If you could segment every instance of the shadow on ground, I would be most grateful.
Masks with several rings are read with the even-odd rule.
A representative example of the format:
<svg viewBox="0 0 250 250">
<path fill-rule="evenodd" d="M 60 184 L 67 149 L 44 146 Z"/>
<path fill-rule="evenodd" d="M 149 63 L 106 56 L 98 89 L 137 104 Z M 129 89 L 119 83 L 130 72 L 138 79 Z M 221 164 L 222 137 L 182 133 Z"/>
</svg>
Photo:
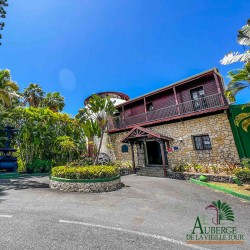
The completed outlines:
<svg viewBox="0 0 250 250">
<path fill-rule="evenodd" d="M 49 188 L 49 184 L 45 182 L 35 180 L 31 177 L 19 177 L 21 178 L 13 179 L 0 179 L 0 203 L 4 201 L 6 199 L 1 199 L 5 196 L 8 195 L 7 190 L 15 190 L 32 189 Z"/>
<path fill-rule="evenodd" d="M 24 178 L 12 179 L 0 179 L 0 194 L 1 192 L 2 191 L 9 190 L 13 189 L 14 190 L 31 189 L 38 188 L 48 188 L 50 184 L 32 180 L 32 177 L 22 177 Z"/>
</svg>

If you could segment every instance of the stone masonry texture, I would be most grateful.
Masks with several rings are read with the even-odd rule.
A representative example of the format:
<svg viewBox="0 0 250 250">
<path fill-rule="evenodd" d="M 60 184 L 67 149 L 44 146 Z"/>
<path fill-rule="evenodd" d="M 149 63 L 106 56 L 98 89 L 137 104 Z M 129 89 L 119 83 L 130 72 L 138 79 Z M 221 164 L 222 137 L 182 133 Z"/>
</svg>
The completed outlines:
<svg viewBox="0 0 250 250">
<path fill-rule="evenodd" d="M 178 146 L 178 150 L 167 154 L 168 157 L 169 167 L 172 168 L 181 164 L 187 164 L 218 165 L 226 166 L 230 164 L 238 163 L 240 161 L 229 122 L 226 113 L 220 113 L 188 120 L 155 126 L 147 127 L 153 131 L 174 139 L 170 143 L 170 147 Z M 123 161 L 131 161 L 131 146 L 128 153 L 122 153 L 121 150 L 122 145 L 121 140 L 125 137 L 128 132 L 118 133 L 110 134 L 110 140 L 113 146 L 114 155 L 116 156 L 116 160 Z M 210 137 L 212 148 L 211 150 L 195 150 L 192 136 L 199 135 L 202 134 L 206 134 Z M 135 157 L 135 161 L 137 165 L 137 156 L 136 147 L 134 147 Z"/>
</svg>

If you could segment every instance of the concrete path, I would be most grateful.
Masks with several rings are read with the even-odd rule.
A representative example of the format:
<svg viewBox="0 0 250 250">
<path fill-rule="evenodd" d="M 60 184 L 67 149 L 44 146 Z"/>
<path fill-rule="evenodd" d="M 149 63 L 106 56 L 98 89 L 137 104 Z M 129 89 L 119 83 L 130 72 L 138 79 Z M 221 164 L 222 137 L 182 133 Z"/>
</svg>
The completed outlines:
<svg viewBox="0 0 250 250">
<path fill-rule="evenodd" d="M 67 193 L 51 190 L 48 186 L 49 181 L 48 177 L 35 177 L 6 180 L 0 180 L 0 249 L 112 249 L 250 249 L 250 202 L 204 187 L 198 186 L 187 181 L 131 175 L 122 177 L 122 182 L 126 185 L 122 189 L 114 192 L 97 194 Z M 233 226 L 237 226 L 239 232 L 245 236 L 245 244 L 240 246 L 200 245 L 186 245 L 186 235 L 191 233 L 197 216 L 208 213 L 205 209 L 211 202 L 220 200 L 228 203 L 232 207 L 235 217 L 235 223 L 228 222 Z"/>
</svg>

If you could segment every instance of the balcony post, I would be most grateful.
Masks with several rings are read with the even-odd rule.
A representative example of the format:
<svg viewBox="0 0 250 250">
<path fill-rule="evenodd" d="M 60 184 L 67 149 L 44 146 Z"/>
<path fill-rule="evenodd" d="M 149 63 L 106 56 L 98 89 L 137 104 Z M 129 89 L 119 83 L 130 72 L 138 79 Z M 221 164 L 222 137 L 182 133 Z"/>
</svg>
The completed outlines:
<svg viewBox="0 0 250 250">
<path fill-rule="evenodd" d="M 125 120 L 124 106 L 122 106 L 122 124 L 121 125 L 125 127 L 126 127 Z"/>
<path fill-rule="evenodd" d="M 134 143 L 132 142 L 130 143 L 131 147 L 132 161 L 133 172 L 135 175 L 136 171 L 135 164 L 134 149 Z"/>
<path fill-rule="evenodd" d="M 147 110 L 146 102 L 146 98 L 144 96 L 144 109 L 146 121 L 148 121 Z"/>
<path fill-rule="evenodd" d="M 162 159 L 164 173 L 164 177 L 167 177 L 166 162 L 165 156 L 164 143 L 165 142 L 161 141 L 159 142 L 161 151 Z"/>
<path fill-rule="evenodd" d="M 218 77 L 216 73 L 213 73 L 215 80 L 217 88 L 219 94 L 222 94 L 221 88 L 219 82 Z M 221 102 L 224 106 L 225 105 L 225 101 L 223 97 L 223 95 L 221 95 Z"/>
<path fill-rule="evenodd" d="M 180 109 L 177 96 L 175 87 L 173 87 L 174 94 L 175 100 L 175 102 L 177 106 L 178 115 L 180 115 Z"/>
</svg>

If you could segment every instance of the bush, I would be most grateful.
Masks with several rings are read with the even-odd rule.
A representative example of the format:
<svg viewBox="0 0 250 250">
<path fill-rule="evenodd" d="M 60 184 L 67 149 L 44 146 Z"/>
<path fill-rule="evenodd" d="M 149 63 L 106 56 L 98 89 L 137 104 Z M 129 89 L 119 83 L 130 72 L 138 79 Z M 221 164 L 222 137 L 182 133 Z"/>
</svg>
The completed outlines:
<svg viewBox="0 0 250 250">
<path fill-rule="evenodd" d="M 182 164 L 179 165 L 174 167 L 173 170 L 175 172 L 185 172 L 185 166 Z"/>
<path fill-rule="evenodd" d="M 201 172 L 201 169 L 204 167 L 201 165 L 197 164 L 196 163 L 193 167 L 196 173 L 197 172 Z"/>
<path fill-rule="evenodd" d="M 250 182 L 250 169 L 236 169 L 234 172 L 236 176 L 240 181 L 245 182 Z"/>
<path fill-rule="evenodd" d="M 87 155 L 81 155 L 78 159 L 67 164 L 67 166 L 73 166 L 71 167 L 78 166 L 83 166 L 92 165 L 93 163 L 93 159 L 90 157 L 85 156 Z"/>
<path fill-rule="evenodd" d="M 250 169 L 250 158 L 242 158 L 241 161 L 241 165 L 243 168 Z"/>
<path fill-rule="evenodd" d="M 40 159 L 37 159 L 33 160 L 31 164 L 27 165 L 27 172 L 30 173 L 40 173 L 45 172 L 43 173 L 50 172 L 52 165 L 52 164 L 51 160 L 44 160 Z"/>
<path fill-rule="evenodd" d="M 83 166 L 79 167 L 59 166 L 61 167 L 56 167 L 52 168 L 52 176 L 55 177 L 70 179 L 90 179 L 109 178 L 114 177 L 120 174 L 117 167 L 111 166 Z"/>
</svg>

